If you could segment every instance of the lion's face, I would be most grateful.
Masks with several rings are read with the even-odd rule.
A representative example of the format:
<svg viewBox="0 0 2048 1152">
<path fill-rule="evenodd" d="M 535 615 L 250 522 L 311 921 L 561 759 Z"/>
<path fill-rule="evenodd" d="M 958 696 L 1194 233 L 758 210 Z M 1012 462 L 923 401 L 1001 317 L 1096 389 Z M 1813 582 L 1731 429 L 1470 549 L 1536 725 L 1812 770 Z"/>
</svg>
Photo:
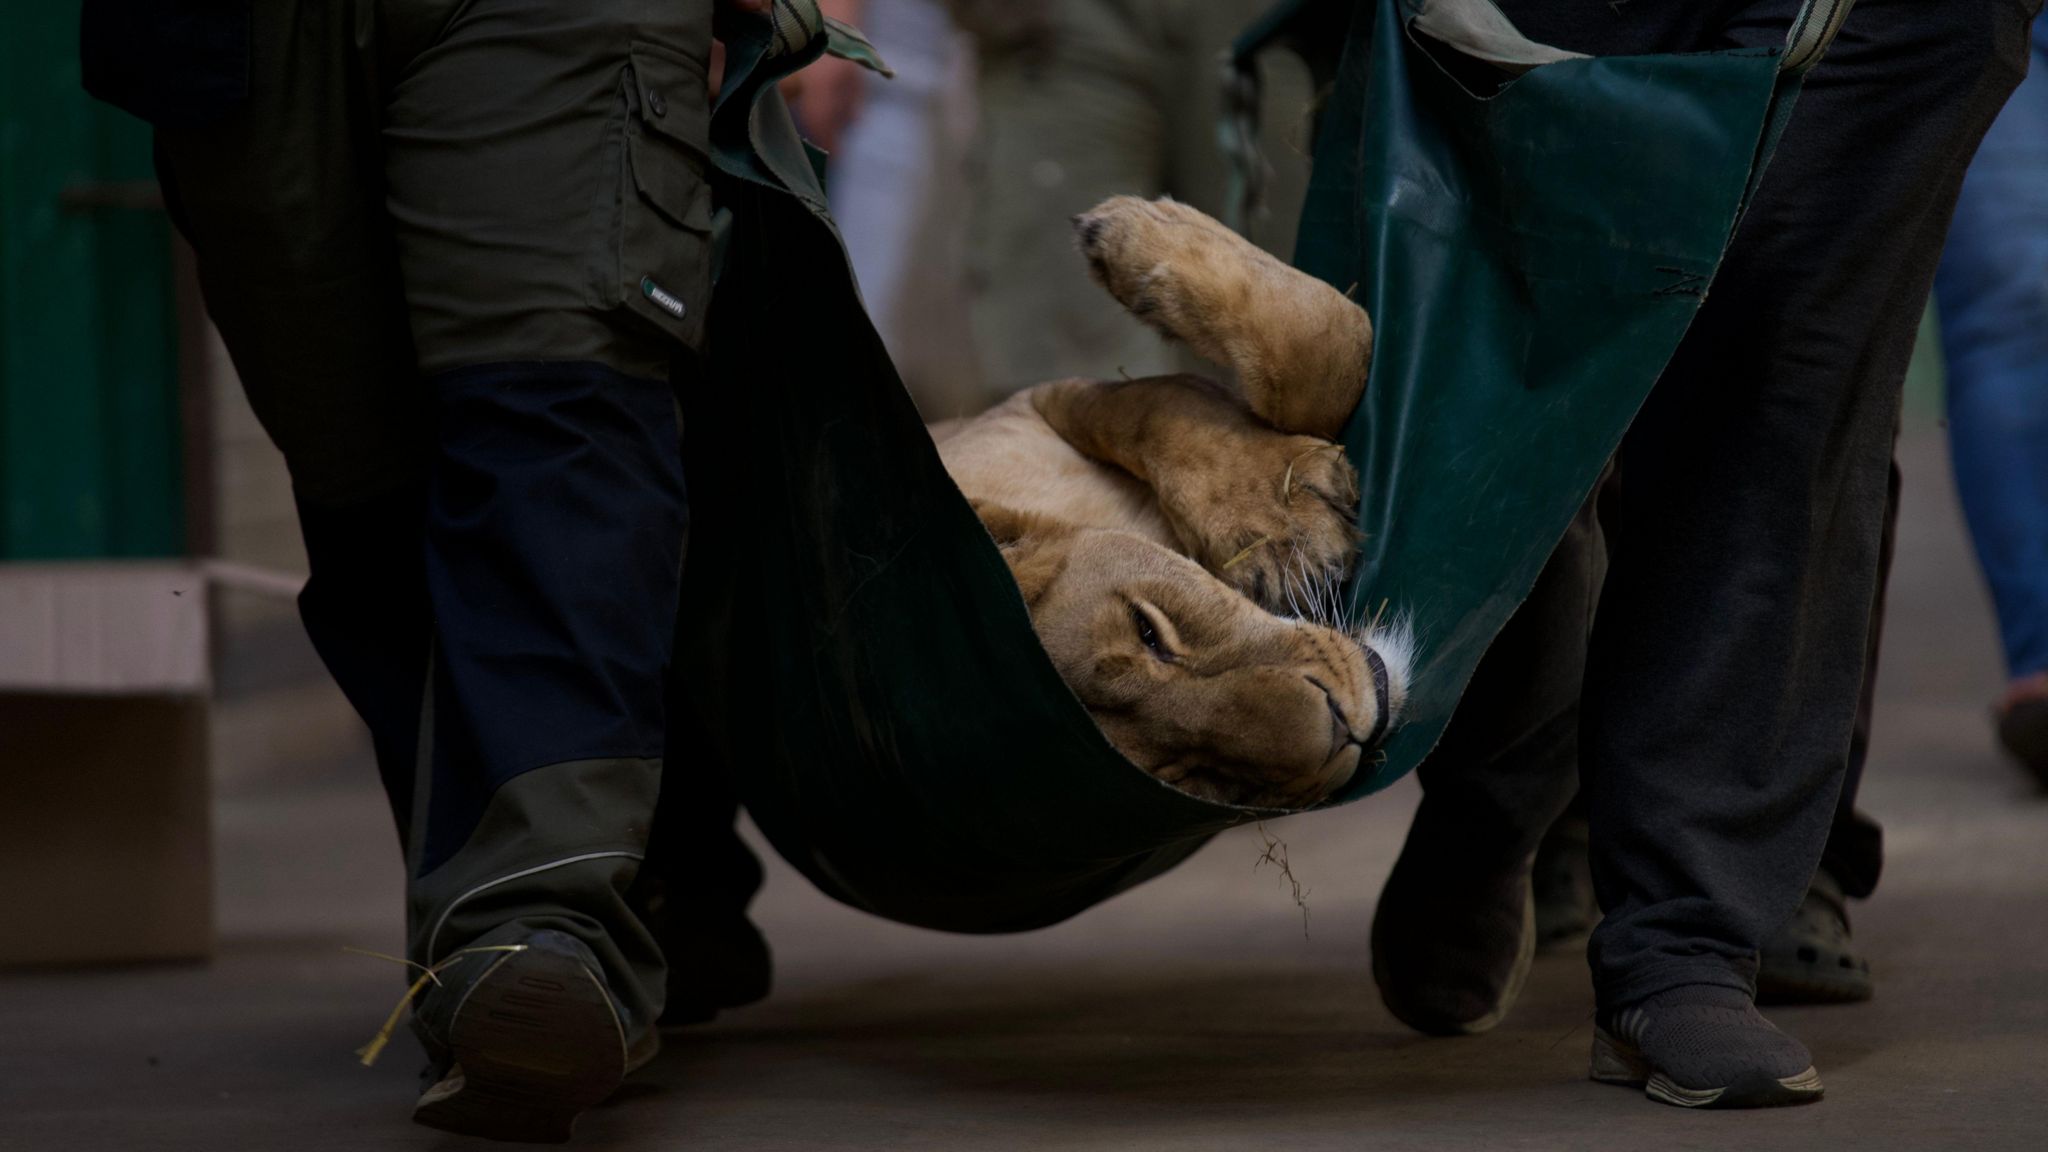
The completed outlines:
<svg viewBox="0 0 2048 1152">
<path fill-rule="evenodd" d="M 1254 806 L 1305 807 L 1345 784 L 1372 750 L 1366 742 L 1390 726 L 1404 699 L 1409 663 L 1403 644 L 1267 613 L 1187 558 L 1132 534 L 1041 524 L 1004 544 L 1046 651 L 1114 745 L 1133 762 L 1171 784 L 1213 801 Z M 1377 686 L 1367 647 L 1372 646 L 1386 672 Z"/>
</svg>

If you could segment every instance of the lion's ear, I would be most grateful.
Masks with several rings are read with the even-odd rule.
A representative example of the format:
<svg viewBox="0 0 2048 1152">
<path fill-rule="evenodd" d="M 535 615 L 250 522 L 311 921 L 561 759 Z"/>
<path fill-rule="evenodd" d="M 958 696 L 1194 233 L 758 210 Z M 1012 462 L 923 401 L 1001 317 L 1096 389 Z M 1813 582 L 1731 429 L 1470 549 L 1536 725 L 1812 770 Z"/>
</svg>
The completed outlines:
<svg viewBox="0 0 2048 1152">
<path fill-rule="evenodd" d="M 1074 531 L 1068 524 L 1040 515 L 1016 510 L 986 502 L 976 501 L 972 505 L 999 547 L 1017 582 L 1027 606 L 1035 606 L 1063 570 L 1066 562 L 1066 549 L 1049 546 L 1066 540 Z"/>
</svg>

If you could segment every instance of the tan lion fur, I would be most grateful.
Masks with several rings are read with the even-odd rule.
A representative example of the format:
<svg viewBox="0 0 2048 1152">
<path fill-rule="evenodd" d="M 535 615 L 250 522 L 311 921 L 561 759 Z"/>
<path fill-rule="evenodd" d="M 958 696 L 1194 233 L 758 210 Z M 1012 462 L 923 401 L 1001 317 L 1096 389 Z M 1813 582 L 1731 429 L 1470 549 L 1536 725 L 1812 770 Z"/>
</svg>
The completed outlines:
<svg viewBox="0 0 2048 1152">
<path fill-rule="evenodd" d="M 1371 352 L 1371 326 L 1363 309 L 1332 288 L 1281 263 L 1185 204 L 1118 197 L 1075 219 L 1081 247 L 1097 280 L 1135 314 L 1233 372 L 1235 388 L 1187 375 L 1116 381 L 1063 380 L 1029 389 L 976 418 L 933 428 L 945 465 L 1004 551 L 1048 654 L 1114 745 L 1133 762 L 1166 782 L 1214 801 L 1262 807 L 1304 807 L 1349 781 L 1367 754 L 1366 735 L 1383 726 L 1365 650 L 1374 648 L 1388 669 L 1390 714 L 1405 700 L 1410 659 L 1405 638 L 1388 629 L 1358 634 L 1334 626 L 1336 591 L 1356 556 L 1357 476 L 1333 440 L 1357 403 Z"/>
</svg>

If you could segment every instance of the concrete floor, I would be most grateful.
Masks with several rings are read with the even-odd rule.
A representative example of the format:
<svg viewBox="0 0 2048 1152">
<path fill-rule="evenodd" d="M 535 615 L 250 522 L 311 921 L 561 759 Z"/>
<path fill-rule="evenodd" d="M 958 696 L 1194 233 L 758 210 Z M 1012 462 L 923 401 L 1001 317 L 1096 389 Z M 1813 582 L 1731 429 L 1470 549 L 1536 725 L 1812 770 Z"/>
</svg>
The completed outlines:
<svg viewBox="0 0 2048 1152">
<path fill-rule="evenodd" d="M 1829 1094 L 1818 1107 L 1764 1114 L 1686 1114 L 1584 1079 L 1592 1003 L 1579 954 L 1543 956 L 1519 1008 L 1495 1034 L 1461 1041 L 1411 1036 L 1380 1008 L 1366 968 L 1370 908 L 1417 796 L 1411 785 L 1352 808 L 1272 825 L 1308 890 L 1309 926 L 1272 870 L 1253 869 L 1261 841 L 1251 829 L 1223 838 L 1179 871 L 1058 928 L 1018 938 L 964 939 L 902 928 L 827 903 L 785 868 L 774 871 L 758 912 L 779 953 L 774 998 L 685 1037 L 580 1128 L 583 1147 L 724 1149 L 1281 1148 L 2042 1149 L 2048 1137 L 2048 803 L 1993 751 L 1983 709 L 2000 682 L 1985 605 L 1958 523 L 1938 437 L 1923 432 L 1907 441 L 1908 490 L 1867 807 L 1885 821 L 1891 853 L 1883 888 L 1856 920 L 1882 986 L 1868 1006 L 1780 1011 L 1775 1018 L 1814 1048 Z M 399 994 L 399 974 L 342 946 L 397 950 L 400 871 L 373 777 L 359 757 L 294 779 L 225 777 L 219 806 L 221 957 L 211 967 L 0 978 L 0 1150 L 475 1148 L 407 1123 L 418 1050 L 402 1038 L 372 1070 L 352 1060 Z"/>
</svg>

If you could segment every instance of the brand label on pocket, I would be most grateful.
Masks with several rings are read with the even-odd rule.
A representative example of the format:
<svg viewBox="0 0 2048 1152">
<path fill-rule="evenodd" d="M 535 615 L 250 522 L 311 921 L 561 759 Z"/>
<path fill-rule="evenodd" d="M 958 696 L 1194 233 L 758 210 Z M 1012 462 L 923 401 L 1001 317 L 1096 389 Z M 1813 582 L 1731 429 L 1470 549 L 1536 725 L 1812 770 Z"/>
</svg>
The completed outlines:
<svg viewBox="0 0 2048 1152">
<path fill-rule="evenodd" d="M 686 307 L 683 301 L 654 283 L 651 278 L 643 277 L 641 288 L 644 295 L 656 305 L 679 319 L 686 315 Z"/>
</svg>

